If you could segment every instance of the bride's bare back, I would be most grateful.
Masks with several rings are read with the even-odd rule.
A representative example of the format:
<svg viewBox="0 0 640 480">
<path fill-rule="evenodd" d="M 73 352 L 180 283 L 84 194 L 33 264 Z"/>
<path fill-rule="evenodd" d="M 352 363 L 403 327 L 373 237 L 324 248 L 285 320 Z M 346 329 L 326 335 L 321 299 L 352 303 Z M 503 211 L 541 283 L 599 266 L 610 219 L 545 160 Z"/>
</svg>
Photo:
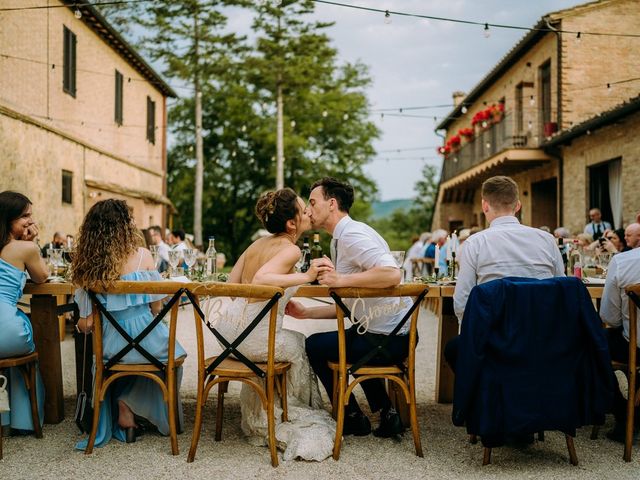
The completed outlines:
<svg viewBox="0 0 640 480">
<path fill-rule="evenodd" d="M 250 245 L 244 253 L 244 262 L 241 275 L 241 283 L 253 283 L 255 275 L 266 263 L 275 258 L 284 251 L 295 247 L 298 251 L 299 256 L 299 250 L 296 246 L 292 244 L 291 240 L 284 236 L 272 235 L 272 236 L 260 238 Z M 272 273 L 277 273 L 284 274 L 293 272 L 293 265 L 286 269 L 286 264 L 278 271 Z"/>
</svg>

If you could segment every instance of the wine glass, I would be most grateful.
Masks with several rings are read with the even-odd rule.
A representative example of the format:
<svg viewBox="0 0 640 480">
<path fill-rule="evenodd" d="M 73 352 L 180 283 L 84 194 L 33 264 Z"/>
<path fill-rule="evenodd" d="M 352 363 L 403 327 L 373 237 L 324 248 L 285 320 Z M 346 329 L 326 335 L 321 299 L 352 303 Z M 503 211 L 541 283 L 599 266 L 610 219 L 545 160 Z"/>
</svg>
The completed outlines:
<svg viewBox="0 0 640 480">
<path fill-rule="evenodd" d="M 390 252 L 395 261 L 398 268 L 400 269 L 402 277 L 401 278 L 401 283 L 403 282 L 404 276 L 404 272 L 403 265 L 405 257 L 405 251 L 392 251 Z"/>
<path fill-rule="evenodd" d="M 195 263 L 197 259 L 197 250 L 188 248 L 183 250 L 183 255 L 184 261 L 187 267 L 187 277 L 193 274 L 192 268 Z"/>
<path fill-rule="evenodd" d="M 169 262 L 170 266 L 170 271 L 169 275 L 170 277 L 174 275 L 179 264 L 181 259 L 181 254 L 182 252 L 178 250 L 169 250 L 168 255 Z"/>
<path fill-rule="evenodd" d="M 52 248 L 47 250 L 49 257 L 49 264 L 51 269 L 52 277 L 50 281 L 55 283 L 64 281 L 64 279 L 58 275 L 58 268 L 63 265 L 63 250 L 61 249 Z"/>
<path fill-rule="evenodd" d="M 598 276 L 601 278 L 606 278 L 608 268 L 610 261 L 612 257 L 612 253 L 608 252 L 603 252 L 598 255 L 597 260 L 597 265 L 603 272 Z"/>
<path fill-rule="evenodd" d="M 150 251 L 154 262 L 155 268 L 157 269 L 159 265 L 159 246 L 157 245 L 150 245 L 149 248 Z"/>
</svg>

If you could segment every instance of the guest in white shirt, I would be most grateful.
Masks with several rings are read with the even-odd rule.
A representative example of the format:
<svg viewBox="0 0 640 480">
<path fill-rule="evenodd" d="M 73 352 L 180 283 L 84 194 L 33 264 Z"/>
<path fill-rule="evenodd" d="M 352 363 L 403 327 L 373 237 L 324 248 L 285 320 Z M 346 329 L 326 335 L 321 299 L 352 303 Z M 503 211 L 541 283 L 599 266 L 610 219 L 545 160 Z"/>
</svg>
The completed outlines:
<svg viewBox="0 0 640 480">
<path fill-rule="evenodd" d="M 593 240 L 597 240 L 604 234 L 605 230 L 612 229 L 610 222 L 602 221 L 602 217 L 600 209 L 596 208 L 592 208 L 589 212 L 589 216 L 592 221 L 586 225 L 583 232 L 592 236 Z"/>
<path fill-rule="evenodd" d="M 331 287 L 365 287 L 382 288 L 394 286 L 400 283 L 401 275 L 386 241 L 371 227 L 350 217 L 349 210 L 354 200 L 354 191 L 352 186 L 332 178 L 325 178 L 312 185 L 308 209 L 313 227 L 324 229 L 332 235 L 331 253 L 332 259 L 325 258 L 313 260 L 319 269 L 318 283 Z M 388 364 L 393 361 L 402 361 L 408 353 L 408 321 L 398 335 L 387 337 L 399 323 L 411 306 L 411 298 L 364 298 L 364 307 L 353 312 L 356 318 L 361 317 L 368 311 L 368 325 L 354 325 L 346 331 L 347 362 L 355 362 L 372 349 L 371 341 L 378 345 L 383 340 L 390 339 L 386 349 L 391 358 L 378 354 L 366 363 L 373 364 Z M 306 339 L 306 349 L 310 364 L 327 391 L 329 398 L 333 398 L 332 372 L 326 362 L 338 360 L 338 342 L 337 331 L 314 334 Z M 404 430 L 398 413 L 392 408 L 383 380 L 371 379 L 361 383 L 372 412 L 381 411 L 380 425 L 373 434 L 380 437 L 392 437 Z M 370 434 L 371 428 L 369 420 L 363 413 L 352 394 L 345 415 L 344 434 L 360 436 Z M 297 318 L 335 319 L 335 306 L 306 307 L 298 302 L 290 301 L 285 312 Z M 352 300 L 344 300 L 350 308 L 355 308 Z"/>
<path fill-rule="evenodd" d="M 640 245 L 640 224 L 632 223 L 625 230 L 625 238 L 631 250 L 614 255 L 610 262 L 607 272 L 607 276 L 600 309 L 600 316 L 604 323 L 614 328 L 607 329 L 609 348 L 612 360 L 623 363 L 628 363 L 629 343 L 629 299 L 625 292 L 626 287 L 636 284 L 640 284 Z M 616 388 L 613 411 L 616 422 L 613 430 L 607 433 L 607 437 L 615 441 L 624 442 L 624 436 L 626 420 L 626 403 L 620 392 Z M 640 348 L 636 354 L 640 355 Z"/>
<path fill-rule="evenodd" d="M 186 235 L 184 231 L 185 230 L 178 229 L 171 231 L 171 238 L 173 243 L 172 246 L 173 250 L 182 251 L 188 248 L 185 242 Z"/>
<path fill-rule="evenodd" d="M 152 244 L 158 246 L 158 255 L 163 261 L 168 263 L 169 259 L 168 254 L 170 248 L 168 244 L 164 242 L 162 235 L 162 230 L 160 226 L 150 226 L 149 229 L 151 236 Z"/>
<path fill-rule="evenodd" d="M 460 267 L 454 294 L 454 311 L 461 324 L 469 294 L 474 286 L 493 280 L 511 276 L 543 279 L 558 276 L 564 276 L 564 266 L 562 258 L 553 235 L 539 229 L 521 225 L 515 215 L 521 208 L 517 184 L 510 177 L 496 176 L 485 181 L 482 186 L 482 209 L 490 227 L 469 237 L 464 244 L 464 253 L 460 259 Z M 457 358 L 458 339 L 454 338 L 446 347 L 445 356 L 454 371 Z"/>
<path fill-rule="evenodd" d="M 414 272 L 412 259 L 418 258 L 422 258 L 425 247 L 431 236 L 431 232 L 423 232 L 413 243 L 407 252 L 405 261 L 403 265 L 406 281 L 410 281 L 413 279 L 414 273 L 419 275 L 421 268 Z"/>
</svg>

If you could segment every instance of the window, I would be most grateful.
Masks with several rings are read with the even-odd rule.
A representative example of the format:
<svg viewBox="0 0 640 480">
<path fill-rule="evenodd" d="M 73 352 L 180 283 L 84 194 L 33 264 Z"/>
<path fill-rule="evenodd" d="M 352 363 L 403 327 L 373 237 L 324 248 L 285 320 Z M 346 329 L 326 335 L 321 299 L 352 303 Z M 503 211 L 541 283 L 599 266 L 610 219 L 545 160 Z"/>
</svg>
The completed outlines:
<svg viewBox="0 0 640 480">
<path fill-rule="evenodd" d="M 72 187 L 73 173 L 69 171 L 62 170 L 62 204 L 72 204 Z"/>
<path fill-rule="evenodd" d="M 63 28 L 63 91 L 74 97 L 76 96 L 76 35 L 64 25 Z"/>
<path fill-rule="evenodd" d="M 123 124 L 123 76 L 120 72 L 116 70 L 115 73 L 115 123 L 120 126 Z"/>
<path fill-rule="evenodd" d="M 542 131 L 544 131 L 544 126 L 551 122 L 551 65 L 550 61 L 548 61 L 540 67 L 540 83 L 541 87 L 540 94 L 541 101 L 540 119 L 542 126 Z"/>
<path fill-rule="evenodd" d="M 515 101 L 516 133 L 521 133 L 524 129 L 524 121 L 523 100 L 524 92 L 523 94 L 524 85 L 525 84 L 521 83 L 516 86 Z"/>
<path fill-rule="evenodd" d="M 146 138 L 150 143 L 155 144 L 155 102 L 151 100 L 150 96 L 147 96 L 147 131 Z"/>
</svg>

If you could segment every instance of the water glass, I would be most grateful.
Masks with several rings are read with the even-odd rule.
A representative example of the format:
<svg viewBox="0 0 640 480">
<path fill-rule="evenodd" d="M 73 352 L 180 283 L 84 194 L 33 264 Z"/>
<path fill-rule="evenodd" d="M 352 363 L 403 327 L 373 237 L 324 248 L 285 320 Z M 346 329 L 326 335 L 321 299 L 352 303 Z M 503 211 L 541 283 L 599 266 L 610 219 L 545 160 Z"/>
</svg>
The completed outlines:
<svg viewBox="0 0 640 480">
<path fill-rule="evenodd" d="M 182 252 L 178 250 L 169 250 L 168 255 L 169 262 L 171 269 L 170 270 L 169 276 L 175 276 L 176 269 L 180 262 L 182 256 L 181 254 Z"/>
<path fill-rule="evenodd" d="M 405 251 L 392 251 L 390 252 L 394 259 L 398 268 L 400 269 L 401 273 L 401 283 L 403 283 L 404 279 L 404 271 L 403 267 L 405 256 Z"/>
<path fill-rule="evenodd" d="M 192 275 L 192 266 L 196 263 L 197 257 L 197 251 L 194 249 L 188 249 L 183 249 L 183 255 L 184 261 L 187 267 L 187 276 Z"/>
</svg>

